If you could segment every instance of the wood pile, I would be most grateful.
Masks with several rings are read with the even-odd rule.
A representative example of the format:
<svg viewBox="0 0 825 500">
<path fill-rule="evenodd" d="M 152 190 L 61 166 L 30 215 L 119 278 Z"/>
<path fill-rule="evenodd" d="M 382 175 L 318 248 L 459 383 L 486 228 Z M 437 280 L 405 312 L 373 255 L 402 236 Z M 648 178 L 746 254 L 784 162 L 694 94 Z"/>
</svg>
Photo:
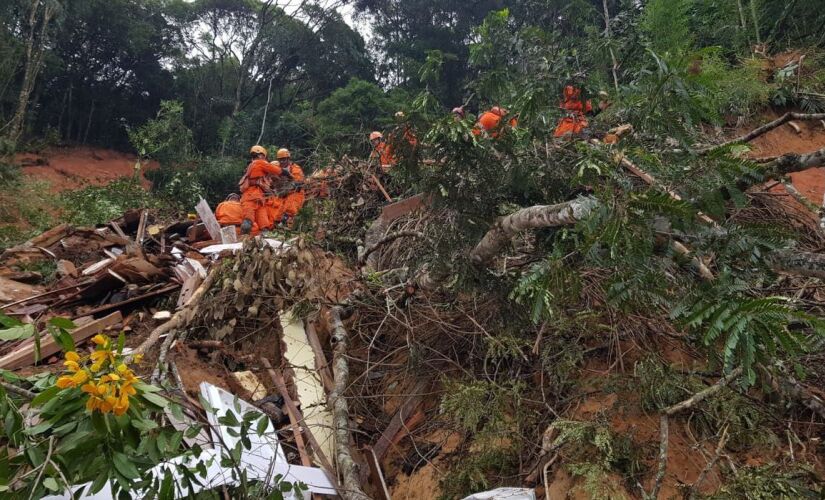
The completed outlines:
<svg viewBox="0 0 825 500">
<path fill-rule="evenodd" d="M 7 249 L 0 254 L 0 313 L 23 323 L 34 325 L 35 331 L 46 332 L 46 321 L 57 316 L 72 319 L 78 327 L 74 332 L 80 336 L 74 340 L 81 342 L 107 328 L 128 329 L 131 315 L 166 299 L 169 308 L 182 307 L 204 279 L 210 259 L 197 250 L 222 241 L 212 239 L 204 224 L 191 220 L 162 225 L 146 210 L 134 210 L 102 227 L 73 227 L 67 224 L 61 224 L 17 246 Z M 13 369 L 36 363 L 31 339 L 0 341 L 0 368 Z M 47 345 L 51 335 L 41 333 L 39 358 L 44 359 L 60 350 L 56 345 Z M 45 280 L 43 269 L 54 275 Z M 159 312 L 150 308 L 150 316 Z"/>
</svg>

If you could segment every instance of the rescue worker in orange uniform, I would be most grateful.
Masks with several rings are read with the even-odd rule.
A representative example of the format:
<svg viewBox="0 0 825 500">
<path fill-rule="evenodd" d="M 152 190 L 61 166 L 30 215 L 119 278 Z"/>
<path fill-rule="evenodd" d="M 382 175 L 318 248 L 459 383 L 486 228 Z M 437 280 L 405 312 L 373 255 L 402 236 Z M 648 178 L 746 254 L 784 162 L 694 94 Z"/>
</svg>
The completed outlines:
<svg viewBox="0 0 825 500">
<path fill-rule="evenodd" d="M 485 132 L 493 138 L 498 138 L 500 131 L 502 118 L 507 115 L 508 111 L 505 109 L 498 106 L 494 106 L 488 111 L 484 113 L 480 116 L 476 125 L 472 131 L 474 135 L 478 136 Z M 517 118 L 513 117 L 508 122 L 509 126 L 513 128 L 517 126 L 518 122 Z"/>
<path fill-rule="evenodd" d="M 250 155 L 252 160 L 239 184 L 241 192 L 241 204 L 243 211 L 243 221 L 241 225 L 241 234 L 256 234 L 264 229 L 272 227 L 272 223 L 269 219 L 267 210 L 264 205 L 265 201 L 265 192 L 271 188 L 269 176 L 282 176 L 282 170 L 279 166 L 273 165 L 266 160 L 267 156 L 267 150 L 258 144 L 250 148 Z"/>
<path fill-rule="evenodd" d="M 303 185 L 305 178 L 302 168 L 298 164 L 291 161 L 291 154 L 289 150 L 285 148 L 280 148 L 276 155 L 282 173 L 280 190 L 276 187 L 279 197 L 279 202 L 271 216 L 274 223 L 280 222 L 289 225 L 304 204 L 305 196 Z"/>
<path fill-rule="evenodd" d="M 559 122 L 554 133 L 554 137 L 574 136 L 579 135 L 588 127 L 589 123 L 585 114 L 593 111 L 591 100 L 581 101 L 581 89 L 572 85 L 567 85 L 564 89 L 563 94 L 564 100 L 560 103 L 560 107 L 566 113 Z"/>
<path fill-rule="evenodd" d="M 238 195 L 233 193 L 228 196 L 226 200 L 218 204 L 215 211 L 215 215 L 217 220 L 221 226 L 240 226 L 243 222 L 243 209 Z"/>
<path fill-rule="evenodd" d="M 374 131 L 370 134 L 369 139 L 373 149 L 370 156 L 370 161 L 377 159 L 383 172 L 387 172 L 397 163 L 394 155 L 392 146 L 386 142 L 382 133 L 377 131 Z"/>
</svg>

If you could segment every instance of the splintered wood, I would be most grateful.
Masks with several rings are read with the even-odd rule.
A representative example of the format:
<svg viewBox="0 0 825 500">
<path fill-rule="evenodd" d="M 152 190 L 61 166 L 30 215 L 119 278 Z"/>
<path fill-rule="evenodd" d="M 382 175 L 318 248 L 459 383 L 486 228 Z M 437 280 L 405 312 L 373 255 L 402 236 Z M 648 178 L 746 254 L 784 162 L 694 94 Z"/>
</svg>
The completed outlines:
<svg viewBox="0 0 825 500">
<path fill-rule="evenodd" d="M 333 423 L 332 416 L 326 404 L 326 395 L 321 376 L 316 368 L 316 357 L 301 321 L 293 319 L 291 315 L 286 314 L 281 316 L 281 324 L 283 331 L 283 342 L 286 347 L 284 354 L 285 365 L 292 369 L 298 398 L 300 402 L 304 419 L 304 424 L 315 437 L 324 455 L 328 457 L 335 457 L 334 448 Z"/>
<path fill-rule="evenodd" d="M 60 347 L 51 335 L 45 332 L 40 334 L 40 358 L 38 359 L 34 340 L 31 339 L 10 353 L 0 359 L 0 368 L 10 370 L 34 364 L 39 360 L 52 355 L 60 351 Z M 120 311 L 117 311 L 99 320 L 91 322 L 77 328 L 71 332 L 71 336 L 76 344 L 123 321 Z"/>
</svg>

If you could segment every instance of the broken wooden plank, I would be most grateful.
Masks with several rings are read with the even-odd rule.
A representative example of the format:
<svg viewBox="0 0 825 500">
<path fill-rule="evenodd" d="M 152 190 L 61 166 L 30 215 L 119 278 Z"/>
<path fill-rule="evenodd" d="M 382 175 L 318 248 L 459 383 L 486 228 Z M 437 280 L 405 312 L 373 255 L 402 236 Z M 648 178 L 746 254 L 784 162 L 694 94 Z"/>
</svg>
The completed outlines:
<svg viewBox="0 0 825 500">
<path fill-rule="evenodd" d="M 14 351 L 0 358 L 0 368 L 11 370 L 31 365 L 37 362 L 34 339 L 30 339 Z M 119 310 L 107 316 L 74 329 L 70 334 L 76 345 L 92 336 L 103 331 L 108 328 L 122 322 L 122 316 Z M 40 359 L 43 359 L 60 351 L 60 347 L 49 333 L 40 333 Z"/>
<path fill-rule="evenodd" d="M 305 322 L 305 332 L 310 345 L 313 351 L 315 360 L 315 367 L 320 375 L 326 393 L 329 394 L 333 387 L 333 378 L 329 367 L 329 363 L 323 351 L 317 332 L 313 323 L 309 322 Z"/>
<path fill-rule="evenodd" d="M 145 237 L 146 226 L 148 214 L 148 211 L 144 209 L 141 213 L 137 231 L 136 233 L 135 240 L 139 245 L 142 244 Z"/>
<path fill-rule="evenodd" d="M 290 314 L 282 314 L 280 321 L 282 330 L 283 362 L 284 369 L 290 366 L 297 399 L 303 409 L 305 425 L 324 447 L 323 451 L 326 456 L 335 456 L 334 422 L 332 414 L 326 403 L 327 399 L 327 393 L 324 389 L 320 374 L 316 369 L 316 357 L 309 341 L 301 320 L 295 318 Z"/>
<path fill-rule="evenodd" d="M 89 276 L 95 274 L 100 271 L 104 269 L 110 265 L 115 262 L 116 259 L 109 257 L 98 262 L 88 267 L 81 272 L 81 276 Z"/>
<path fill-rule="evenodd" d="M 394 220 L 403 215 L 410 213 L 427 204 L 427 199 L 424 194 L 419 194 L 383 207 L 380 218 L 387 222 Z"/>
<path fill-rule="evenodd" d="M 76 289 L 80 289 L 89 284 L 92 281 L 84 281 L 76 284 L 52 290 L 39 294 L 30 296 L 4 305 L 0 305 L 0 310 L 8 308 L 20 304 L 33 301 L 37 299 L 43 298 L 71 290 Z"/>
<path fill-rule="evenodd" d="M 195 208 L 195 209 L 206 228 L 211 238 L 220 241 L 221 239 L 221 228 L 214 214 L 206 201 L 202 198 L 201 198 Z"/>
<path fill-rule="evenodd" d="M 198 273 L 194 273 L 183 281 L 181 292 L 176 305 L 177 309 L 181 309 L 186 306 L 193 294 L 199 287 L 204 280 Z"/>
<path fill-rule="evenodd" d="M 118 223 L 114 221 L 113 220 L 110 224 L 111 226 L 119 237 L 124 239 L 128 241 L 132 241 L 131 240 L 124 232 Z"/>
<path fill-rule="evenodd" d="M 295 422 L 299 423 L 303 421 L 303 416 L 289 395 L 283 376 L 274 369 L 266 358 L 260 358 L 262 364 L 269 374 L 278 391 L 283 398 L 291 419 L 295 418 Z M 306 428 L 306 434 L 313 448 L 314 454 L 322 466 L 333 476 L 335 470 L 325 455 L 323 454 L 322 449 L 314 437 L 311 431 Z"/>
<path fill-rule="evenodd" d="M 98 314 L 104 312 L 114 309 L 118 309 L 124 306 L 132 304 L 154 297 L 169 293 L 180 286 L 177 284 L 172 284 L 165 287 L 139 296 L 115 303 L 105 305 L 89 310 L 83 312 L 84 315 Z"/>
<path fill-rule="evenodd" d="M 221 239 L 222 244 L 237 243 L 237 234 L 235 226 L 228 226 L 220 228 Z"/>
<path fill-rule="evenodd" d="M 388 451 L 396 435 L 403 427 L 407 419 L 410 418 L 423 399 L 420 394 L 428 384 L 423 381 L 417 384 L 412 395 L 410 395 L 393 417 L 385 430 L 379 438 L 373 449 L 379 462 L 382 460 Z"/>
<path fill-rule="evenodd" d="M 259 401 L 267 396 L 267 391 L 264 385 L 253 372 L 246 370 L 247 371 L 230 372 L 230 381 L 237 385 L 242 399 L 246 399 L 252 402 Z"/>
<path fill-rule="evenodd" d="M 2 276 L 0 276 L 0 302 L 4 302 L 11 303 L 6 306 L 14 304 L 43 292 L 43 288 L 15 281 Z"/>
</svg>

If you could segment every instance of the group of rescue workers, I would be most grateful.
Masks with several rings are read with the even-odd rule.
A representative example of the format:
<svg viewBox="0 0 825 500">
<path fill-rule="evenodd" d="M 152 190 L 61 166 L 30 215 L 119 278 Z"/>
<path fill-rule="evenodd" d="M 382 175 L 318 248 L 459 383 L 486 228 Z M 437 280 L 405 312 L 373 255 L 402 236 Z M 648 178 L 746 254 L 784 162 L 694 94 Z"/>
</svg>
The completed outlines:
<svg viewBox="0 0 825 500">
<path fill-rule="evenodd" d="M 241 234 L 255 234 L 272 229 L 279 224 L 290 227 L 306 198 L 304 183 L 305 177 L 302 168 L 292 161 L 290 150 L 282 148 L 276 152 L 277 163 L 269 163 L 267 150 L 258 144 L 249 149 L 251 161 L 239 183 L 240 199 L 236 194 L 217 206 L 216 217 L 221 225 L 239 225 Z M 560 108 L 565 112 L 554 132 L 555 138 L 572 137 L 582 135 L 589 125 L 587 114 L 594 111 L 591 100 L 582 100 L 580 88 L 568 84 L 564 89 Z M 372 148 L 370 160 L 378 162 L 380 172 L 386 174 L 397 162 L 394 146 L 378 131 L 372 131 L 368 137 Z M 472 131 L 474 136 L 486 135 L 496 140 L 502 132 L 502 119 L 508 116 L 508 110 L 499 106 L 495 106 L 480 115 Z M 335 173 L 328 167 L 313 174 L 312 179 L 315 183 L 315 196 L 327 197 L 329 192 L 326 180 Z M 407 125 L 400 135 L 413 149 L 418 145 L 416 137 Z M 463 107 L 457 107 L 451 111 L 457 121 L 467 118 Z M 511 117 L 506 123 L 512 129 L 518 125 L 517 117 Z M 609 104 L 603 99 L 598 106 L 602 111 Z M 403 112 L 397 112 L 396 119 L 404 120 Z"/>
</svg>

